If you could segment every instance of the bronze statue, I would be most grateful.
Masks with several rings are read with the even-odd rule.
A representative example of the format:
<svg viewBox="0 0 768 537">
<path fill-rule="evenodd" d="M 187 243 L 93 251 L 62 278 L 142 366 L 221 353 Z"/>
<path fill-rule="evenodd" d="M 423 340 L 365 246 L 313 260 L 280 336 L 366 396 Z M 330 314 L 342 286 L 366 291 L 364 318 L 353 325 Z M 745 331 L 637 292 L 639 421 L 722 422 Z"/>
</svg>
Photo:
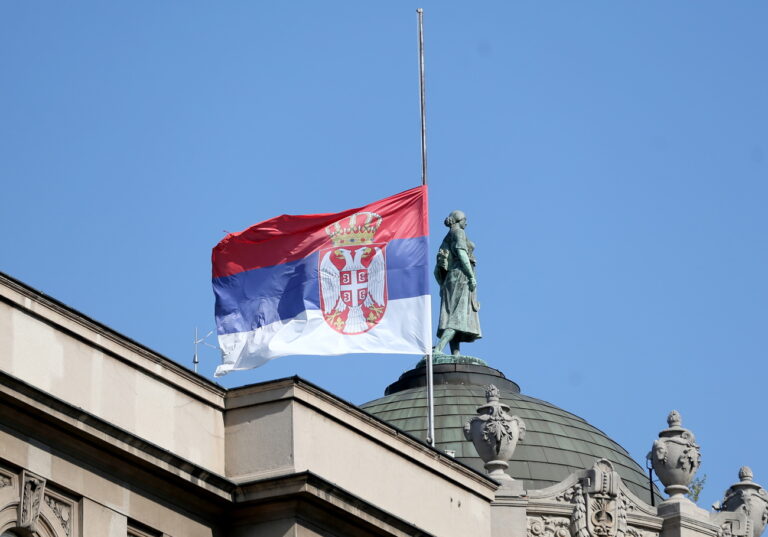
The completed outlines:
<svg viewBox="0 0 768 537">
<path fill-rule="evenodd" d="M 464 229 L 467 225 L 467 219 L 463 212 L 458 210 L 452 212 L 443 223 L 450 228 L 442 243 L 437 255 L 437 262 L 434 273 L 440 287 L 441 307 L 437 334 L 439 341 L 434 348 L 434 352 L 441 353 L 446 344 L 450 344 L 451 353 L 455 356 L 460 356 L 460 342 L 472 342 L 482 336 L 478 316 L 479 305 L 476 295 L 477 285 L 475 271 L 474 244 L 467 239 Z"/>
</svg>

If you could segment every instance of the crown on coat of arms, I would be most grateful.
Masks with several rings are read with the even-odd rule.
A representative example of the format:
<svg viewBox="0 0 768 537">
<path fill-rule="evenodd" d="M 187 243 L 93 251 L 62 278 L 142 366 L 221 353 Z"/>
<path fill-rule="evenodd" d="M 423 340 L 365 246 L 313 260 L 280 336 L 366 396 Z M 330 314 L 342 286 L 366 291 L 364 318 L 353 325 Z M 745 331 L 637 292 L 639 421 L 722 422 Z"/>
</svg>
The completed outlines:
<svg viewBox="0 0 768 537">
<path fill-rule="evenodd" d="M 330 238 L 334 246 L 351 246 L 372 243 L 376 232 L 380 226 L 382 221 L 382 217 L 376 213 L 368 212 L 359 212 L 326 227 L 326 231 Z"/>
</svg>

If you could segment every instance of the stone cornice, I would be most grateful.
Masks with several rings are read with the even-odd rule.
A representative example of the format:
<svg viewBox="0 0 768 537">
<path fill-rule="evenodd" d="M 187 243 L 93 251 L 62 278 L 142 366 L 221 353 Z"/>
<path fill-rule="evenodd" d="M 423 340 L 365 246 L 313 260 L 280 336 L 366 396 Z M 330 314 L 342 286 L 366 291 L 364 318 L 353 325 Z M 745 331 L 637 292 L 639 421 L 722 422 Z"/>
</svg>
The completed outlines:
<svg viewBox="0 0 768 537">
<path fill-rule="evenodd" d="M 166 479 L 174 477 L 194 489 L 199 489 L 230 502 L 237 485 L 230 480 L 170 452 L 98 417 L 38 389 L 0 370 L 0 416 L 4 417 L 0 421 L 18 430 L 37 427 L 45 429 L 47 438 L 51 429 L 66 436 L 67 443 L 52 443 L 53 446 L 84 446 L 114 458 L 130 461 L 129 467 L 140 466 L 157 475 L 166 474 Z M 103 460 L 99 457 L 92 460 Z"/>
<path fill-rule="evenodd" d="M 201 401 L 218 408 L 223 408 L 223 400 L 227 390 L 143 345 L 96 321 L 55 299 L 5 274 L 0 271 L 0 300 L 36 318 L 77 339 L 95 347 L 115 358 L 129 364 L 161 382 L 167 383 Z"/>
<path fill-rule="evenodd" d="M 227 410 L 269 402 L 282 399 L 293 400 L 321 414 L 343 426 L 390 450 L 398 453 L 406 459 L 477 495 L 489 500 L 493 499 L 498 485 L 495 481 L 445 454 L 413 436 L 396 428 L 388 423 L 310 382 L 297 376 L 245 386 L 229 390 L 226 404 Z M 476 488 L 469 486 L 463 479 L 482 489 L 482 493 Z M 324 405 L 329 405 L 328 410 L 320 407 Z M 454 473 L 454 477 L 449 476 L 446 472 Z"/>
<path fill-rule="evenodd" d="M 327 515 L 327 510 L 334 510 L 344 514 L 358 526 L 362 523 L 370 527 L 371 534 L 378 534 L 383 531 L 388 535 L 403 537 L 409 536 L 418 537 L 429 537 L 430 535 L 416 526 L 398 517 L 379 508 L 309 471 L 305 471 L 277 478 L 265 479 L 242 484 L 238 488 L 235 495 L 236 506 L 233 515 L 238 518 L 247 517 L 247 510 L 264 503 L 273 504 L 281 499 L 298 498 L 305 502 L 317 503 L 326 514 L 325 519 L 332 520 Z"/>
<path fill-rule="evenodd" d="M 286 501 L 292 504 L 315 505 L 322 511 L 330 509 L 336 510 L 339 517 L 353 525 L 369 527 L 370 535 L 378 535 L 383 531 L 394 536 L 426 536 L 430 535 L 412 524 L 379 508 L 348 491 L 309 471 L 288 474 L 240 483 L 210 472 L 99 418 L 35 388 L 5 373 L 0 371 L 0 421 L 4 429 L 27 438 L 45 438 L 51 445 L 56 456 L 76 459 L 98 472 L 105 472 L 117 479 L 167 499 L 172 498 L 183 508 L 195 512 L 202 517 L 215 520 L 227 513 L 235 519 L 246 519 L 263 505 L 269 510 L 277 502 Z M 297 386 L 292 378 L 276 382 L 279 386 Z M 305 404 L 299 397 L 292 397 L 298 404 Z M 485 485 L 493 484 L 479 476 Z M 73 490 L 74 495 L 84 492 Z M 456 462 L 444 461 L 455 466 Z"/>
</svg>

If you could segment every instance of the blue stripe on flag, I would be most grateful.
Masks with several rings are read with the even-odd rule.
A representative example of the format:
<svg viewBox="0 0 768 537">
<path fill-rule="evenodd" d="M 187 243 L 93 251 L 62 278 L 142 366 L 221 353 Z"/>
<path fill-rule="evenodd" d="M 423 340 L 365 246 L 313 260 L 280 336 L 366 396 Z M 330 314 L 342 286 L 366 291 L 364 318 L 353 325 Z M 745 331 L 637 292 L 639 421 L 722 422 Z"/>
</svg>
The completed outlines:
<svg viewBox="0 0 768 537">
<path fill-rule="evenodd" d="M 223 334 L 249 331 L 274 322 L 293 318 L 307 309 L 320 309 L 317 271 L 319 254 L 315 252 L 306 258 L 288 263 L 248 271 L 214 279 L 213 286 L 216 299 L 215 313 L 218 333 Z M 426 236 L 417 238 L 392 240 L 388 243 L 386 252 L 387 264 L 388 301 L 425 295 L 429 293 L 427 252 L 428 246 Z"/>
</svg>

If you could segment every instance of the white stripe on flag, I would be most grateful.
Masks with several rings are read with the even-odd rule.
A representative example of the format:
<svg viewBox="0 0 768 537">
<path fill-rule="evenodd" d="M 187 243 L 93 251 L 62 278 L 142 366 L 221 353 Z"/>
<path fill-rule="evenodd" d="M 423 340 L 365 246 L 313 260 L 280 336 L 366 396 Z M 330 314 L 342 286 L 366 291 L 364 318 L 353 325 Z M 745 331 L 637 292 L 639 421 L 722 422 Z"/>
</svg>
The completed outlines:
<svg viewBox="0 0 768 537">
<path fill-rule="evenodd" d="M 219 343 L 223 353 L 223 363 L 216 369 L 215 376 L 221 376 L 233 370 L 255 368 L 274 358 L 290 355 L 337 355 L 353 353 L 410 354 L 428 354 L 431 347 L 431 295 L 415 297 L 388 301 L 384 318 L 368 332 L 356 335 L 344 335 L 331 329 L 323 318 L 320 310 L 307 310 L 292 319 L 275 322 L 252 331 L 218 335 Z"/>
</svg>

